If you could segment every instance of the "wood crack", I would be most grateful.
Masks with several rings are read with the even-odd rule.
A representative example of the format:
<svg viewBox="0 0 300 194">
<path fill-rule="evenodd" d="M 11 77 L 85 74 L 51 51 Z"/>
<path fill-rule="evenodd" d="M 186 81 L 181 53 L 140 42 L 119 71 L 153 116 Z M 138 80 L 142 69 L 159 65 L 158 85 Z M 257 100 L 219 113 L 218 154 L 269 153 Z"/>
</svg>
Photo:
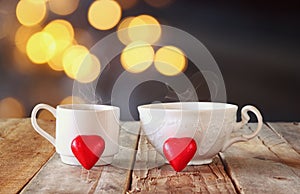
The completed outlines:
<svg viewBox="0 0 300 194">
<path fill-rule="evenodd" d="M 291 193 L 293 193 L 300 188 L 299 186 L 294 186 L 299 183 L 300 167 L 300 157 L 283 138 L 279 136 L 271 130 L 265 125 L 264 125 L 257 137 L 246 142 L 234 144 L 227 150 L 223 153 L 219 154 L 225 167 L 225 170 L 228 174 L 235 188 L 238 193 L 281 193 L 282 189 L 285 189 Z M 257 124 L 249 123 L 240 130 L 238 134 L 253 132 Z"/>
<path fill-rule="evenodd" d="M 277 135 L 282 141 L 275 144 L 272 144 L 270 147 L 262 137 L 258 136 L 258 138 L 267 149 L 276 156 L 279 160 L 279 161 L 272 160 L 273 162 L 282 163 L 288 166 L 288 167 L 292 172 L 295 176 L 299 177 L 298 173 L 293 169 L 294 168 L 289 166 L 291 166 L 290 162 L 287 162 L 284 158 L 283 160 L 282 156 L 274 151 L 273 150 L 276 146 L 285 144 L 290 147 L 289 148 L 293 150 L 292 146 L 277 132 L 268 125 L 266 125 L 269 129 Z M 254 130 L 250 127 L 248 128 L 252 131 Z M 271 160 L 267 158 L 266 158 L 266 160 Z M 300 167 L 300 164 L 299 165 Z"/>
<path fill-rule="evenodd" d="M 238 186 L 238 184 L 232 176 L 234 174 L 231 171 L 231 169 L 228 164 L 226 160 L 222 155 L 222 153 L 220 153 L 218 154 L 222 163 L 224 167 L 224 170 L 229 178 L 234 187 L 236 193 L 240 194 L 243 193 L 242 190 L 242 188 Z"/>
<path fill-rule="evenodd" d="M 101 167 L 99 171 L 99 174 L 96 178 L 96 180 L 91 187 L 88 193 L 90 194 L 95 193 L 96 189 L 100 179 L 101 179 L 102 171 L 103 171 L 103 167 Z"/>
<path fill-rule="evenodd" d="M 133 158 L 133 160 L 130 171 L 128 178 L 129 181 L 127 182 L 126 189 L 127 190 L 126 193 L 131 190 L 132 184 L 133 171 L 136 159 L 137 152 L 140 139 L 141 135 L 141 127 L 139 127 L 137 138 L 136 145 L 135 143 L 135 148 L 134 148 L 135 150 Z"/>
<path fill-rule="evenodd" d="M 299 154 L 300 154 L 300 150 L 295 148 L 294 143 L 294 142 L 286 140 L 288 139 L 285 139 L 289 137 L 286 137 L 283 135 L 271 125 L 273 125 L 273 122 L 272 124 L 266 123 L 267 127 L 280 137 L 282 139 L 289 145 L 291 146 L 291 148 Z M 296 123 L 298 124 L 293 123 L 293 124 L 295 127 L 293 132 L 296 132 L 296 129 L 298 129 L 298 125 L 300 124 Z M 296 139 L 297 139 L 296 142 L 297 140 L 298 142 L 298 138 L 296 137 L 292 137 Z M 290 136 L 292 136 L 295 134 L 290 134 Z M 299 129 L 300 131 L 300 128 Z"/>
</svg>

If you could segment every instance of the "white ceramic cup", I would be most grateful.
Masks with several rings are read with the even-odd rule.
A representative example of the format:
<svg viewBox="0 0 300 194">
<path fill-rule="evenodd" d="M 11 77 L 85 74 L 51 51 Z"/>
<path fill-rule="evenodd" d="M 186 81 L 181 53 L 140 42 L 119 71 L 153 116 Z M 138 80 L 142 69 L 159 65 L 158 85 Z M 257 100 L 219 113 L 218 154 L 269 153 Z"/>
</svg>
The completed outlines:
<svg viewBox="0 0 300 194">
<path fill-rule="evenodd" d="M 39 104 L 34 107 L 31 116 L 31 122 L 34 129 L 56 147 L 56 152 L 60 155 L 62 162 L 72 165 L 80 165 L 80 164 L 74 155 L 71 149 L 71 141 L 79 135 L 99 135 L 105 140 L 105 150 L 96 165 L 103 165 L 112 163 L 114 155 L 118 153 L 119 149 L 118 143 L 119 133 L 119 119 L 120 111 L 118 107 L 104 105 L 82 104 L 59 105 L 56 109 L 46 104 Z M 54 138 L 42 129 L 37 123 L 36 115 L 40 109 L 45 109 L 51 112 L 56 118 L 56 137 Z"/>
<path fill-rule="evenodd" d="M 175 138 L 190 137 L 196 141 L 197 145 L 197 150 L 193 158 L 189 163 L 189 165 L 193 165 L 206 164 L 211 162 L 213 157 L 219 153 L 225 150 L 234 143 L 238 142 L 247 141 L 255 137 L 260 130 L 263 124 L 263 120 L 261 114 L 255 107 L 248 105 L 242 108 L 241 114 L 242 118 L 242 122 L 236 122 L 236 117 L 238 106 L 232 104 L 208 102 L 178 102 L 176 103 L 164 103 L 143 105 L 138 107 L 141 124 L 143 131 L 152 145 L 155 147 L 158 152 L 164 156 L 163 151 L 163 145 L 166 140 L 171 137 Z M 247 112 L 249 111 L 253 112 L 256 116 L 258 121 L 257 129 L 251 134 L 246 134 L 232 138 L 232 131 L 239 129 L 248 122 L 250 118 Z"/>
</svg>

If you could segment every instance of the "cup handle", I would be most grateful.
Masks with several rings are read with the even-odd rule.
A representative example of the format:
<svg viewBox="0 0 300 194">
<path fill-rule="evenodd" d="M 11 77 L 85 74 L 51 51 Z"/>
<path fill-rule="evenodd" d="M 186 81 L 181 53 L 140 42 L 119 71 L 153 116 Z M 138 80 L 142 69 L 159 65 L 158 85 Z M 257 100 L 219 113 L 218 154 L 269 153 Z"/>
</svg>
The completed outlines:
<svg viewBox="0 0 300 194">
<path fill-rule="evenodd" d="M 224 151 L 233 144 L 237 142 L 240 142 L 247 141 L 253 138 L 258 134 L 261 129 L 263 125 L 263 119 L 261 114 L 258 109 L 253 106 L 249 105 L 243 107 L 241 112 L 242 116 L 242 121 L 237 123 L 235 128 L 233 129 L 236 130 L 241 128 L 246 124 L 247 124 L 250 119 L 248 112 L 249 111 L 253 112 L 257 118 L 258 122 L 257 128 L 256 129 L 253 133 L 249 134 L 245 134 L 237 137 L 234 137 L 228 140 L 224 145 L 221 151 L 223 152 Z"/>
<path fill-rule="evenodd" d="M 31 122 L 34 129 L 42 136 L 48 140 L 51 144 L 55 146 L 55 138 L 51 136 L 51 135 L 46 132 L 40 127 L 39 126 L 36 119 L 36 116 L 39 110 L 42 109 L 48 110 L 50 112 L 56 117 L 56 109 L 46 104 L 37 104 L 32 111 L 31 116 Z"/>
</svg>

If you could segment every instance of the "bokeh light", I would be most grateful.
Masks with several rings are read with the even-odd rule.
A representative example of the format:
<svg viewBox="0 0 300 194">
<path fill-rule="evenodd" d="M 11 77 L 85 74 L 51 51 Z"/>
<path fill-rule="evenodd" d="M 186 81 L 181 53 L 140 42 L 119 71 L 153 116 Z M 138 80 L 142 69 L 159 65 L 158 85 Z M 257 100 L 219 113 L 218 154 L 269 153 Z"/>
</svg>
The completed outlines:
<svg viewBox="0 0 300 194">
<path fill-rule="evenodd" d="M 77 96 L 68 96 L 64 98 L 60 103 L 61 105 L 64 104 L 83 104 L 85 101 L 81 98 Z"/>
<path fill-rule="evenodd" d="M 0 118 L 21 118 L 25 116 L 25 109 L 22 103 L 16 99 L 12 97 L 8 97 L 3 99 L 0 101 Z"/>
<path fill-rule="evenodd" d="M 82 61 L 81 65 L 77 68 L 76 73 L 76 80 L 82 83 L 88 83 L 93 81 L 99 76 L 101 68 L 100 62 L 96 56 L 90 53 L 88 53 L 84 58 Z"/>
<path fill-rule="evenodd" d="M 130 22 L 136 17 L 126 17 L 128 18 L 124 18 L 120 23 L 118 27 L 117 34 L 117 35 L 119 39 L 123 44 L 128 45 L 131 41 L 130 37 L 129 39 L 128 29 Z"/>
<path fill-rule="evenodd" d="M 55 20 L 51 22 L 44 28 L 44 30 L 43 31 L 48 33 L 51 34 L 54 39 L 56 44 L 56 48 L 55 55 L 48 61 L 48 65 L 54 70 L 58 71 L 62 71 L 63 70 L 63 66 L 62 61 L 63 52 L 67 47 L 71 45 L 74 39 L 74 31 L 73 27 L 68 21 L 62 20 Z"/>
<path fill-rule="evenodd" d="M 138 0 L 116 0 L 120 5 L 123 10 L 127 10 L 132 8 L 137 4 Z"/>
<path fill-rule="evenodd" d="M 47 12 L 46 1 L 44 0 L 22 0 L 18 2 L 16 9 L 16 15 L 18 20 L 22 25 L 29 26 L 33 26 L 37 24 L 41 23 L 46 16 Z"/>
<path fill-rule="evenodd" d="M 164 46 L 157 50 L 155 54 L 154 61 L 155 68 L 162 74 L 168 76 L 172 76 L 176 75 L 185 70 L 187 63 L 187 62 L 186 58 L 184 54 L 179 48 L 172 46 Z"/>
<path fill-rule="evenodd" d="M 161 35 L 161 27 L 158 21 L 153 17 L 149 15 L 140 15 L 131 20 L 129 25 L 128 34 L 131 41 L 142 41 L 152 44 L 158 41 Z"/>
<path fill-rule="evenodd" d="M 23 26 L 21 25 L 17 30 L 15 34 L 15 44 L 17 48 L 18 48 L 20 52 L 25 53 L 26 53 L 26 47 L 28 39 L 35 33 L 40 31 L 43 28 L 39 25 L 36 25 L 31 27 Z"/>
<path fill-rule="evenodd" d="M 79 4 L 79 0 L 48 0 L 50 10 L 54 13 L 60 15 L 68 15 L 72 13 L 77 9 Z"/>
<path fill-rule="evenodd" d="M 170 5 L 173 1 L 174 0 L 144 0 L 147 4 L 153 7 L 160 8 L 166 7 L 166 6 Z"/>
<path fill-rule="evenodd" d="M 96 79 L 99 75 L 100 74 L 101 66 L 99 61 L 97 57 L 89 52 L 87 48 L 81 45 L 75 45 L 73 46 L 72 46 L 66 50 L 63 56 L 63 66 L 66 73 L 69 77 L 83 83 L 87 83 L 92 81 Z"/>
<path fill-rule="evenodd" d="M 67 48 L 63 55 L 63 65 L 65 73 L 71 78 L 75 80 L 77 68 L 79 67 L 82 62 L 83 59 L 89 52 L 87 48 L 81 45 L 74 45 L 68 48 Z"/>
<path fill-rule="evenodd" d="M 64 52 L 56 52 L 54 56 L 48 61 L 48 64 L 50 68 L 56 71 L 62 71 L 64 70 L 63 63 L 63 56 Z"/>
<path fill-rule="evenodd" d="M 38 113 L 37 118 L 43 120 L 49 121 L 53 121 L 56 120 L 56 119 L 53 114 L 46 110 L 40 110 Z"/>
<path fill-rule="evenodd" d="M 121 54 L 121 63 L 124 69 L 129 72 L 134 73 L 139 73 L 145 71 L 152 64 L 154 56 L 154 51 L 151 45 L 145 42 L 140 41 L 136 41 L 131 43 L 125 47 Z"/>
<path fill-rule="evenodd" d="M 101 30 L 107 30 L 112 28 L 117 25 L 118 22 L 120 21 L 122 12 L 121 9 L 120 5 L 115 1 L 111 0 L 95 0 L 91 5 L 88 11 L 88 20 L 91 25 L 95 28 Z"/>
<path fill-rule="evenodd" d="M 42 64 L 47 62 L 55 55 L 56 49 L 56 43 L 54 38 L 49 33 L 45 32 L 40 32 L 33 34 L 30 38 L 27 43 L 26 50 L 28 56 L 31 61 L 38 64 Z"/>
<path fill-rule="evenodd" d="M 59 19 L 51 22 L 45 27 L 43 31 L 48 33 L 52 35 L 52 36 L 55 40 L 57 48 L 56 46 L 56 48 L 58 52 L 62 51 L 63 50 L 72 43 L 72 42 L 74 38 L 74 31 L 73 27 L 68 21 Z"/>
</svg>

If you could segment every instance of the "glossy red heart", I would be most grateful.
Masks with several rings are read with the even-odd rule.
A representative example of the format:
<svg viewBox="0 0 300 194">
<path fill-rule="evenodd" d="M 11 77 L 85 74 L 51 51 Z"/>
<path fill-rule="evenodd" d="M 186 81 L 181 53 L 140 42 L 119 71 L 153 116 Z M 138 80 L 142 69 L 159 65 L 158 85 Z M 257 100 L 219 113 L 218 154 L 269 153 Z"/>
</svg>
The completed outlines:
<svg viewBox="0 0 300 194">
<path fill-rule="evenodd" d="M 102 137 L 101 137 L 97 135 L 79 135 L 72 141 L 71 146 L 71 148 L 73 153 L 83 167 L 88 170 L 92 168 L 97 162 L 101 156 L 105 148 L 105 142 Z"/>
<path fill-rule="evenodd" d="M 166 158 L 169 162 L 175 171 L 179 172 L 183 170 L 187 165 L 193 157 L 196 152 L 197 148 L 197 144 L 193 138 L 185 137 L 183 138 L 170 138 L 165 141 L 163 147 L 163 151 Z"/>
</svg>

